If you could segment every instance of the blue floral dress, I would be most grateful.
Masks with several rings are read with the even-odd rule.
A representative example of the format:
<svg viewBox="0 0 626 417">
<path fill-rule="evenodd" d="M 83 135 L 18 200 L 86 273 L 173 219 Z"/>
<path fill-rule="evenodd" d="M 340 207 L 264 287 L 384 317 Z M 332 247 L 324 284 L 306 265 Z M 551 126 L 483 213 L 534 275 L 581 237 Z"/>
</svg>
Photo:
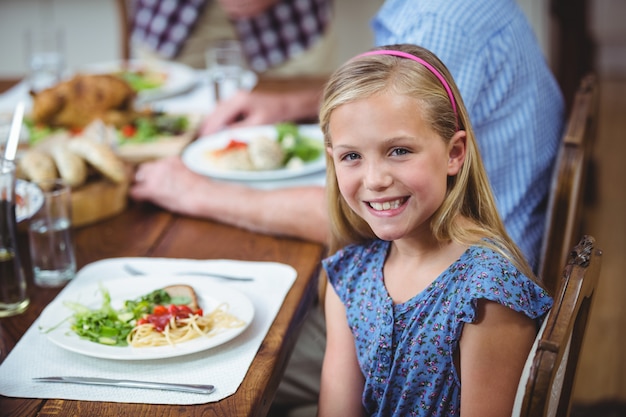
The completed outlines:
<svg viewBox="0 0 626 417">
<path fill-rule="evenodd" d="M 394 304 L 385 287 L 383 280 L 383 267 L 391 242 L 375 240 L 369 244 L 348 246 L 322 262 L 329 279 L 346 308 L 348 323 L 354 336 L 359 364 L 366 381 L 362 401 L 369 416 L 458 416 L 460 412 L 460 380 L 453 362 L 453 354 L 458 346 L 464 324 L 475 321 L 477 300 L 484 299 L 494 301 L 539 321 L 552 306 L 552 300 L 548 294 L 500 255 L 483 246 L 472 246 L 464 254 L 425 289 L 407 302 Z"/>
</svg>

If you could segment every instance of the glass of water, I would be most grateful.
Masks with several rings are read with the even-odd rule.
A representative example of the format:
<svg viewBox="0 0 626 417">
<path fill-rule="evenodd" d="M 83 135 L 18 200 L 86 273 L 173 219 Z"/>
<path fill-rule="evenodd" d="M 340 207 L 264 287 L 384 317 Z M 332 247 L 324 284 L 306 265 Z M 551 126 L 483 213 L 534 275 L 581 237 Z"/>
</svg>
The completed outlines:
<svg viewBox="0 0 626 417">
<path fill-rule="evenodd" d="M 31 217 L 28 230 L 30 252 L 34 281 L 36 285 L 44 287 L 57 287 L 64 284 L 75 276 L 76 270 L 76 263 L 71 224 L 71 188 L 61 180 L 50 181 L 38 183 L 43 192 L 44 200 L 40 209 Z"/>
<path fill-rule="evenodd" d="M 33 30 L 26 32 L 26 40 L 28 56 L 28 65 L 29 69 L 28 80 L 29 87 L 31 91 L 37 92 L 55 85 L 62 80 L 65 68 L 64 41 L 64 32 L 60 29 L 55 30 L 42 28 L 41 30 Z"/>
<path fill-rule="evenodd" d="M 214 93 L 214 99 L 216 103 L 229 97 L 241 87 L 241 81 L 247 67 L 241 43 L 238 40 L 226 39 L 213 41 L 206 50 L 206 67 L 211 89 Z"/>
</svg>

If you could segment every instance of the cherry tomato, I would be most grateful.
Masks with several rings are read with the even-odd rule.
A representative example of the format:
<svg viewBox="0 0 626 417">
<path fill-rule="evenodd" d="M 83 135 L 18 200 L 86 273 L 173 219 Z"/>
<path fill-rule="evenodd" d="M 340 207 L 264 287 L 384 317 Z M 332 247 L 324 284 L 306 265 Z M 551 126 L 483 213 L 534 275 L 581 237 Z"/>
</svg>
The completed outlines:
<svg viewBox="0 0 626 417">
<path fill-rule="evenodd" d="M 156 305 L 153 310 L 153 314 L 156 315 L 163 315 L 167 313 L 168 311 L 168 309 L 164 306 L 160 305 Z"/>
<path fill-rule="evenodd" d="M 122 127 L 121 132 L 123 136 L 128 138 L 133 137 L 136 133 L 137 130 L 135 126 L 129 124 Z"/>
</svg>

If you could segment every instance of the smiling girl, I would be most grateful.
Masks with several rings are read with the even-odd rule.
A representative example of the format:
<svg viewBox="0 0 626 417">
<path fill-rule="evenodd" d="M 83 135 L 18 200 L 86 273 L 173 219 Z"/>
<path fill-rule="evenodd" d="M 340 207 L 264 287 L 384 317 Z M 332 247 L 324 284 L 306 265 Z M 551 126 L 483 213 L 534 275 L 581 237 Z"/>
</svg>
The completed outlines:
<svg viewBox="0 0 626 417">
<path fill-rule="evenodd" d="M 323 262 L 330 284 L 326 292 L 327 347 L 323 366 L 319 416 L 510 416 L 521 372 L 541 321 L 553 303 L 510 238 L 498 215 L 465 107 L 453 79 L 443 64 L 430 52 L 414 45 L 395 45 L 359 55 L 335 72 L 326 87 L 319 119 L 327 146 L 327 188 L 332 230 L 331 256 Z"/>
</svg>

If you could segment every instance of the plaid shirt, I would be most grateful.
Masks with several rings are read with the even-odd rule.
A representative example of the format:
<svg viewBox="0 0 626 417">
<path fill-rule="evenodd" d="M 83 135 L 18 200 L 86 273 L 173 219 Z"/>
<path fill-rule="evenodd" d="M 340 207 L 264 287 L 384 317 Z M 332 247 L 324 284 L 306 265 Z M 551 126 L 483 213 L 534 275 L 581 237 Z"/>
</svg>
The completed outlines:
<svg viewBox="0 0 626 417">
<path fill-rule="evenodd" d="M 254 71 L 261 72 L 280 64 L 304 51 L 310 47 L 321 37 L 330 21 L 332 10 L 331 0 L 282 0 L 259 15 L 249 19 L 233 19 L 234 29 L 242 43 L 249 65 Z M 133 4 L 132 33 L 133 40 L 142 42 L 165 58 L 171 59 L 176 57 L 209 0 L 136 0 Z"/>
</svg>

